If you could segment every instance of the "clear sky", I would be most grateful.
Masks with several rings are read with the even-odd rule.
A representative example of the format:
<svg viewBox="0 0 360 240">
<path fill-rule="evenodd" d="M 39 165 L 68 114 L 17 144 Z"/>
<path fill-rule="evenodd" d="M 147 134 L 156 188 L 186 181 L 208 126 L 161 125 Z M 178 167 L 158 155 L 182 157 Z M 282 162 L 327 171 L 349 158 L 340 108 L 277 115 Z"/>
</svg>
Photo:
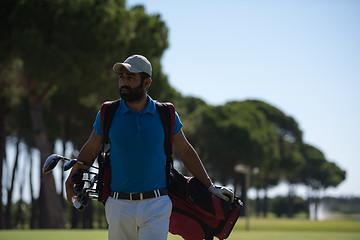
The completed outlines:
<svg viewBox="0 0 360 240">
<path fill-rule="evenodd" d="M 336 188 L 328 189 L 326 193 L 332 195 L 360 195 L 360 125 L 360 0 L 295 0 L 291 1 L 279 0 L 183 0 L 179 1 L 159 0 L 131 0 L 126 2 L 128 7 L 138 4 L 144 5 L 148 14 L 159 14 L 169 29 L 169 47 L 162 60 L 163 71 L 167 74 L 170 84 L 184 95 L 196 96 L 213 105 L 221 105 L 231 100 L 259 99 L 271 104 L 295 118 L 304 134 L 304 141 L 320 149 L 329 161 L 333 161 L 347 172 L 347 179 Z"/>
</svg>

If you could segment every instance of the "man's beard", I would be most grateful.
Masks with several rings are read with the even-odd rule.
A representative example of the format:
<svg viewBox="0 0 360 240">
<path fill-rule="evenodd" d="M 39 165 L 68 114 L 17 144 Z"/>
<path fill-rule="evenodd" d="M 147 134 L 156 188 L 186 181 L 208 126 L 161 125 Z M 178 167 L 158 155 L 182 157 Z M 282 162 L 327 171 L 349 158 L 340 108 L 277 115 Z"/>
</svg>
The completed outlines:
<svg viewBox="0 0 360 240">
<path fill-rule="evenodd" d="M 142 83 L 140 83 L 138 87 L 132 88 L 127 86 L 123 86 L 119 88 L 119 91 L 121 98 L 127 102 L 136 102 L 140 100 L 144 95 L 145 97 L 145 91 L 143 88 Z M 123 92 L 122 90 L 126 88 L 127 92 Z"/>
</svg>

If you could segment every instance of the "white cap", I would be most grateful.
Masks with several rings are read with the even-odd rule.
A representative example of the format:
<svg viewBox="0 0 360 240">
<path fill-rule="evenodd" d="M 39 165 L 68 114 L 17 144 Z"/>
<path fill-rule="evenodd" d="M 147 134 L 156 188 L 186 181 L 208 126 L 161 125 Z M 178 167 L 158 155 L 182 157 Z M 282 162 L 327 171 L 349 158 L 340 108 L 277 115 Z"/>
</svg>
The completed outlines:
<svg viewBox="0 0 360 240">
<path fill-rule="evenodd" d="M 152 68 L 151 64 L 147 58 L 141 55 L 133 55 L 129 57 L 122 63 L 121 62 L 115 63 L 115 65 L 113 67 L 113 71 L 118 73 L 119 72 L 121 67 L 125 67 L 128 71 L 136 73 L 144 72 L 150 75 L 151 77 L 152 73 Z"/>
</svg>

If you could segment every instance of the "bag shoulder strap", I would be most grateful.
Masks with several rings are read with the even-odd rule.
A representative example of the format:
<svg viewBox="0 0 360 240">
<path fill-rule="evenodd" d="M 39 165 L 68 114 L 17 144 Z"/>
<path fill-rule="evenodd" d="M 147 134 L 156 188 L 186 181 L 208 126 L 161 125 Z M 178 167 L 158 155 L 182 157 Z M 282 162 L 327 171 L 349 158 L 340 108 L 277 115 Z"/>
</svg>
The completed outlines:
<svg viewBox="0 0 360 240">
<path fill-rule="evenodd" d="M 173 145 L 173 134 L 175 123 L 175 108 L 173 104 L 171 103 L 164 103 L 156 102 L 156 106 L 160 116 L 164 130 L 165 136 L 164 144 L 164 148 L 166 156 L 166 168 L 167 182 L 169 185 L 170 177 L 170 172 L 173 167 L 172 149 Z"/>
<path fill-rule="evenodd" d="M 109 144 L 109 137 L 108 135 L 112 120 L 116 110 L 119 104 L 120 100 L 114 100 L 116 101 L 111 101 L 105 102 L 103 103 L 100 110 L 101 118 L 101 124 L 103 135 L 103 144 Z"/>
<path fill-rule="evenodd" d="M 100 111 L 101 123 L 101 127 L 103 134 L 102 145 L 101 149 L 99 153 L 98 160 L 99 167 L 98 180 L 96 187 L 96 191 L 98 194 L 98 200 L 104 204 L 108 198 L 110 191 L 110 181 L 111 175 L 109 154 L 110 154 L 110 143 L 108 135 L 110 126 L 114 115 L 117 108 L 119 104 L 119 100 L 114 101 L 104 102 L 101 107 Z"/>
<path fill-rule="evenodd" d="M 165 133 L 165 140 L 164 145 L 166 154 L 167 153 L 172 153 L 173 133 L 175 122 L 175 108 L 173 104 L 168 102 L 164 103 L 156 102 L 156 106 L 160 116 Z"/>
</svg>

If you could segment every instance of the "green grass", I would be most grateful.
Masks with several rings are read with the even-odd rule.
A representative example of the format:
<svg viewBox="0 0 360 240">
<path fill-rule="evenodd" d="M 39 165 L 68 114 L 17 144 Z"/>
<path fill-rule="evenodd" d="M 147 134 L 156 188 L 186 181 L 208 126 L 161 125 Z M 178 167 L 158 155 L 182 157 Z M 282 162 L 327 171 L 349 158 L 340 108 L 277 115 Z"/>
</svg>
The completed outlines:
<svg viewBox="0 0 360 240">
<path fill-rule="evenodd" d="M 84 240 L 107 240 L 107 230 L 4 230 L 0 232 L 0 239 L 3 240 Z"/>
<path fill-rule="evenodd" d="M 302 219 L 289 220 L 285 219 L 250 219 L 250 231 L 245 231 L 245 221 L 242 217 L 238 222 L 228 240 L 235 240 L 239 239 L 244 240 L 313 240 L 360 240 L 360 222 L 352 221 L 321 221 L 315 222 Z M 0 233 L 0 240 L 62 240 L 64 239 L 69 240 L 107 240 L 107 230 L 2 230 Z M 181 237 L 169 234 L 169 240 L 181 240 Z"/>
<path fill-rule="evenodd" d="M 356 232 L 360 233 L 360 222 L 352 221 L 311 221 L 304 219 L 272 219 L 250 219 L 250 230 L 253 231 L 306 231 L 313 232 L 311 231 L 324 232 Z M 245 229 L 245 219 L 240 218 L 235 226 L 235 230 L 240 230 L 240 231 Z"/>
<path fill-rule="evenodd" d="M 259 232 L 253 231 L 248 232 L 233 232 L 228 239 L 231 240 L 360 240 L 360 234 L 358 233 L 336 232 L 337 233 L 321 232 L 314 232 L 280 231 L 263 231 Z"/>
</svg>

